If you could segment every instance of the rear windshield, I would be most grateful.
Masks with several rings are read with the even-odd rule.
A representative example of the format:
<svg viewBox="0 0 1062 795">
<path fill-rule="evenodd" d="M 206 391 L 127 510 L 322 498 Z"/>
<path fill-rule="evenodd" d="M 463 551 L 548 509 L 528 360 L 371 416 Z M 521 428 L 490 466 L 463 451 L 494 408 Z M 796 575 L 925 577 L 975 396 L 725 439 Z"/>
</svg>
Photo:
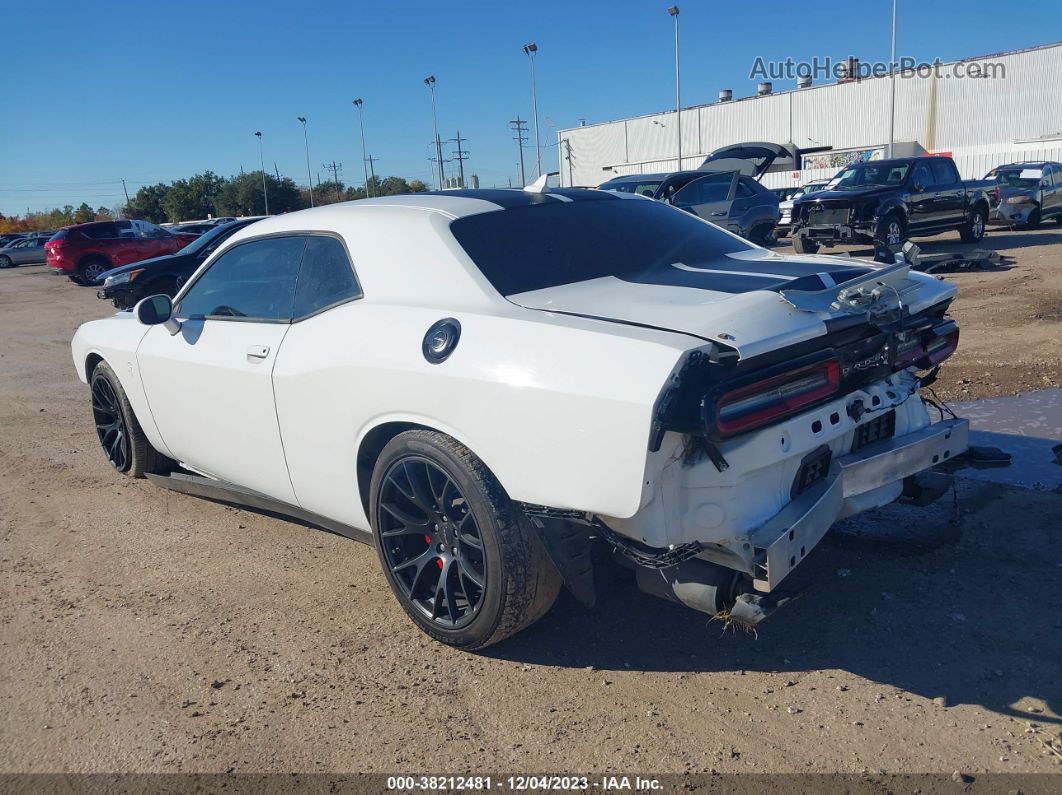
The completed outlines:
<svg viewBox="0 0 1062 795">
<path fill-rule="evenodd" d="M 600 187 L 601 190 L 617 191 L 627 193 L 635 193 L 648 196 L 653 197 L 663 180 L 645 180 L 643 181 L 616 181 L 603 183 Z"/>
<path fill-rule="evenodd" d="M 69 230 L 65 229 L 61 229 L 54 234 L 50 239 L 50 241 L 58 241 L 62 240 L 66 237 Z"/>
<path fill-rule="evenodd" d="M 716 260 L 723 255 L 752 249 L 753 247 L 688 213 L 654 201 L 616 198 L 538 204 L 472 215 L 452 221 L 450 228 L 456 239 L 498 292 L 505 296 L 609 276 L 646 276 L 680 263 L 693 267 Z"/>
<path fill-rule="evenodd" d="M 1030 188 L 1037 187 L 1040 182 L 1040 176 L 1029 176 L 1029 170 L 1010 169 L 1012 170 L 1001 170 L 994 176 L 999 185 L 1007 187 Z"/>
</svg>

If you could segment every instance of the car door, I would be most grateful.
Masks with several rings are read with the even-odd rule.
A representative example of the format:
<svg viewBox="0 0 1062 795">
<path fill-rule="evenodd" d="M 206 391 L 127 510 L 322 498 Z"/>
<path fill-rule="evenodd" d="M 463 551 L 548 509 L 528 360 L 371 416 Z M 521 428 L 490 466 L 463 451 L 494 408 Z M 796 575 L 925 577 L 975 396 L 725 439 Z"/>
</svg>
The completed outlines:
<svg viewBox="0 0 1062 795">
<path fill-rule="evenodd" d="M 953 164 L 950 160 L 942 158 L 935 158 L 929 162 L 934 178 L 933 190 L 937 193 L 933 211 L 934 223 L 938 225 L 959 226 L 964 219 L 966 200 L 965 189 Z"/>
<path fill-rule="evenodd" d="M 1052 165 L 1045 168 L 1043 177 L 1041 181 L 1042 202 L 1041 217 L 1054 217 L 1062 213 L 1062 166 Z"/>
<path fill-rule="evenodd" d="M 908 207 L 909 211 L 908 228 L 909 234 L 928 230 L 937 225 L 936 204 L 936 194 L 934 186 L 935 178 L 929 163 L 925 160 L 915 162 L 908 182 L 909 190 Z"/>
<path fill-rule="evenodd" d="M 301 236 L 273 236 L 245 241 L 223 251 L 180 295 L 173 312 L 182 325 L 174 336 L 163 326 L 151 326 L 139 346 L 137 358 L 151 412 L 162 439 L 172 455 L 195 470 L 292 504 L 297 504 L 288 473 L 277 420 L 271 374 L 292 317 L 296 281 L 305 242 Z"/>
<path fill-rule="evenodd" d="M 273 382 L 278 418 L 291 481 L 301 508 L 366 530 L 358 495 L 355 454 L 357 430 L 370 418 L 358 415 L 358 392 L 381 388 L 372 380 L 374 370 L 365 366 L 376 358 L 373 336 L 381 331 L 377 316 L 365 314 L 361 289 L 345 245 L 338 237 L 322 234 L 308 236 L 297 286 L 294 317 L 274 367 Z"/>
<path fill-rule="evenodd" d="M 711 221 L 724 228 L 728 228 L 728 218 L 734 197 L 737 172 L 714 172 L 693 180 L 675 192 L 669 202 L 675 206 L 688 211 L 706 220 Z"/>
</svg>

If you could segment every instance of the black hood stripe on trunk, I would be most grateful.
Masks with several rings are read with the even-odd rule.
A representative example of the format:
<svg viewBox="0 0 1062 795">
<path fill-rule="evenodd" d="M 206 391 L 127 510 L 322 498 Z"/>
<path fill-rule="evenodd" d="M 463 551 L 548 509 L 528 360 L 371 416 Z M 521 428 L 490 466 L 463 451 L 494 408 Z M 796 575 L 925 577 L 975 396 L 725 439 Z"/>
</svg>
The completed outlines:
<svg viewBox="0 0 1062 795">
<path fill-rule="evenodd" d="M 730 272 L 724 268 L 702 269 L 673 267 L 638 273 L 616 274 L 616 278 L 632 283 L 691 288 L 734 294 L 759 290 L 778 291 L 782 289 L 813 291 L 827 289 L 867 273 L 868 269 L 845 267 L 841 269 L 813 271 L 815 265 L 804 263 L 804 273 L 787 276 L 766 271 L 761 276 L 748 269 L 738 272 Z"/>
</svg>

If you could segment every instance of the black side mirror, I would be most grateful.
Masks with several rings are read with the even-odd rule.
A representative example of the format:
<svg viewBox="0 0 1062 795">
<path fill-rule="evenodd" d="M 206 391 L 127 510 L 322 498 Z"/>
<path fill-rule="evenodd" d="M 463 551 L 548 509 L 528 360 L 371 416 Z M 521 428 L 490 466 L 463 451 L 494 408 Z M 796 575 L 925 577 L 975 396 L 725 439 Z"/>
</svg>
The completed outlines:
<svg viewBox="0 0 1062 795">
<path fill-rule="evenodd" d="M 164 325 L 172 336 L 180 330 L 180 323 L 172 317 L 173 308 L 171 297 L 162 294 L 146 297 L 137 303 L 134 310 L 137 320 L 145 326 Z"/>
</svg>

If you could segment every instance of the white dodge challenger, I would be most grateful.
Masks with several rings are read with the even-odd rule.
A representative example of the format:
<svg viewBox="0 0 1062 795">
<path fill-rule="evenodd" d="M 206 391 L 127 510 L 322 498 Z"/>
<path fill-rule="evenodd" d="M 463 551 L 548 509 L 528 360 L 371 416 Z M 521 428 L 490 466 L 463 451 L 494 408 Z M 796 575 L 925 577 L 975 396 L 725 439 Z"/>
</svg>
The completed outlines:
<svg viewBox="0 0 1062 795">
<path fill-rule="evenodd" d="M 902 498 L 925 503 L 943 489 L 924 471 L 967 450 L 968 424 L 959 418 L 932 423 L 918 391 L 957 345 L 958 329 L 945 315 L 955 287 L 906 268 L 822 256 L 780 257 L 682 211 L 644 198 L 588 189 L 454 191 L 363 200 L 268 218 L 240 231 L 202 265 L 177 295 L 145 298 L 133 310 L 81 325 L 71 343 L 77 373 L 89 385 L 97 433 L 106 457 L 119 472 L 210 499 L 284 513 L 374 545 L 390 586 L 412 620 L 437 640 L 470 650 L 492 644 L 531 624 L 549 609 L 563 583 L 588 605 L 594 601 L 590 545 L 597 543 L 634 571 L 642 591 L 753 624 L 783 601 L 780 585 L 838 519 Z"/>
</svg>

